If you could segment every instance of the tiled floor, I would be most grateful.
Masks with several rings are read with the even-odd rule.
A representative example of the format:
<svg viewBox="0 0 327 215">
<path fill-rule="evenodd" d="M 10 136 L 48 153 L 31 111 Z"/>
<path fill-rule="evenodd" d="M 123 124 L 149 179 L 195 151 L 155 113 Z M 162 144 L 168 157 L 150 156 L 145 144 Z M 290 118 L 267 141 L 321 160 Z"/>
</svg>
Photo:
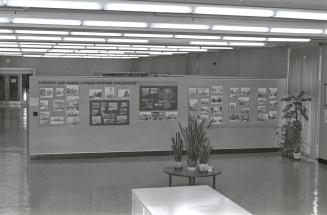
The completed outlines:
<svg viewBox="0 0 327 215">
<path fill-rule="evenodd" d="M 162 167 L 170 163 L 171 158 L 167 156 L 149 157 L 95 159 L 73 160 L 27 161 L 26 143 L 27 145 L 26 111 L 15 108 L 0 108 L 0 214 L 27 214 L 36 215 L 59 214 L 130 214 L 131 199 L 130 188 L 153 187 L 168 186 L 168 176 L 162 173 Z M 323 215 L 327 214 L 327 167 L 311 161 L 304 160 L 296 162 L 281 158 L 278 153 L 265 153 L 261 154 L 213 155 L 211 161 L 215 165 L 223 169 L 223 174 L 217 178 L 217 190 L 254 214 L 265 214 L 272 215 L 276 214 L 313 215 L 319 214 Z M 186 179 L 173 179 L 173 184 L 178 185 L 187 185 Z M 210 184 L 211 180 L 202 178 L 197 184 Z"/>
</svg>

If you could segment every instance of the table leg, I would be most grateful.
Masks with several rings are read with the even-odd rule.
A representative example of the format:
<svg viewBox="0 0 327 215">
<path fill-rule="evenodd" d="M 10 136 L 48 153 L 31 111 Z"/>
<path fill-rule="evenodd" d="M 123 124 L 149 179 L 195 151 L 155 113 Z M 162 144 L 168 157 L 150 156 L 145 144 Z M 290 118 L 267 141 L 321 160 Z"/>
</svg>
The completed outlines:
<svg viewBox="0 0 327 215">
<path fill-rule="evenodd" d="M 216 184 L 216 176 L 214 174 L 213 179 L 213 187 L 215 190 Z"/>
<path fill-rule="evenodd" d="M 172 176 L 173 175 L 169 174 L 169 187 L 173 186 L 172 185 Z"/>
<path fill-rule="evenodd" d="M 192 184 L 192 178 L 191 177 L 187 178 L 189 179 L 189 186 L 193 185 Z"/>
<path fill-rule="evenodd" d="M 195 176 L 193 179 L 193 185 L 195 185 Z"/>
</svg>

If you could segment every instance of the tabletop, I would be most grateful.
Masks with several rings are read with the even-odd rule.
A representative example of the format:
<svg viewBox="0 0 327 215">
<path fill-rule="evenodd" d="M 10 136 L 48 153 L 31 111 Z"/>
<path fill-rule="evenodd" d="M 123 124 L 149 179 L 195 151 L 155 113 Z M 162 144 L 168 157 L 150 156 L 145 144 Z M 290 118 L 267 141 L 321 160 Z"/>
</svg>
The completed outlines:
<svg viewBox="0 0 327 215">
<path fill-rule="evenodd" d="M 176 176 L 189 177 L 194 177 L 192 178 L 200 177 L 204 177 L 215 176 L 221 174 L 222 172 L 223 171 L 218 168 L 214 167 L 212 172 L 201 172 L 197 169 L 196 171 L 189 171 L 184 165 L 182 169 L 176 169 L 172 166 L 168 166 L 163 169 L 163 170 L 165 173 Z"/>
</svg>

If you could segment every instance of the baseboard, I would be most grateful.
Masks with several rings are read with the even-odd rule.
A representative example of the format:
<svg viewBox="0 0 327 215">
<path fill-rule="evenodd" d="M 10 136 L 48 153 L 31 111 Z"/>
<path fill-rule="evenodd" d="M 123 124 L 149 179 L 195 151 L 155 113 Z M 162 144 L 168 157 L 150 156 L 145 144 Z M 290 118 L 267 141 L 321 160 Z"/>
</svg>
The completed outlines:
<svg viewBox="0 0 327 215">
<path fill-rule="evenodd" d="M 75 159 L 96 158 L 100 158 L 123 157 L 128 157 L 151 156 L 161 156 L 170 155 L 173 153 L 170 151 L 139 151 L 135 152 L 116 152 L 94 153 L 84 153 L 50 154 L 35 154 L 30 156 L 31 160 L 45 160 L 66 159 Z M 212 151 L 212 154 L 228 154 L 251 153 L 259 153 L 276 152 L 280 149 L 276 147 L 277 148 L 261 148 L 239 149 L 216 149 Z"/>
<path fill-rule="evenodd" d="M 327 160 L 322 158 L 318 158 L 318 162 L 322 164 L 327 164 Z"/>
</svg>

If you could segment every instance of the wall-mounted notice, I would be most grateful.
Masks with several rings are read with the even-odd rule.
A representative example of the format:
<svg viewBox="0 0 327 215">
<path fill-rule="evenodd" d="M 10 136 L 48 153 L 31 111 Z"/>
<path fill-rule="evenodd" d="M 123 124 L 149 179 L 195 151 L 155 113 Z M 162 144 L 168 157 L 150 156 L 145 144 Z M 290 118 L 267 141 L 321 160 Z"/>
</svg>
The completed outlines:
<svg viewBox="0 0 327 215">
<path fill-rule="evenodd" d="M 114 125 L 128 125 L 129 123 L 129 100 L 90 100 L 90 125 L 93 126 Z"/>
<path fill-rule="evenodd" d="M 177 110 L 178 105 L 177 107 L 178 90 L 177 86 L 140 86 L 140 111 L 158 111 Z"/>
<path fill-rule="evenodd" d="M 79 109 L 79 86 L 77 85 L 70 85 L 68 84 L 66 88 L 66 92 L 67 96 L 66 95 L 67 113 L 67 122 L 68 126 L 77 126 L 80 124 Z"/>
<path fill-rule="evenodd" d="M 176 120 L 177 118 L 178 112 L 176 111 L 148 111 L 144 112 L 139 112 L 139 120 L 142 121 L 154 121 L 171 120 Z"/>
<path fill-rule="evenodd" d="M 267 92 L 267 88 L 258 88 L 257 115 L 257 121 L 262 121 L 277 120 L 277 109 L 278 101 L 277 103 L 278 89 L 276 88 L 268 88 L 268 94 Z"/>
</svg>

